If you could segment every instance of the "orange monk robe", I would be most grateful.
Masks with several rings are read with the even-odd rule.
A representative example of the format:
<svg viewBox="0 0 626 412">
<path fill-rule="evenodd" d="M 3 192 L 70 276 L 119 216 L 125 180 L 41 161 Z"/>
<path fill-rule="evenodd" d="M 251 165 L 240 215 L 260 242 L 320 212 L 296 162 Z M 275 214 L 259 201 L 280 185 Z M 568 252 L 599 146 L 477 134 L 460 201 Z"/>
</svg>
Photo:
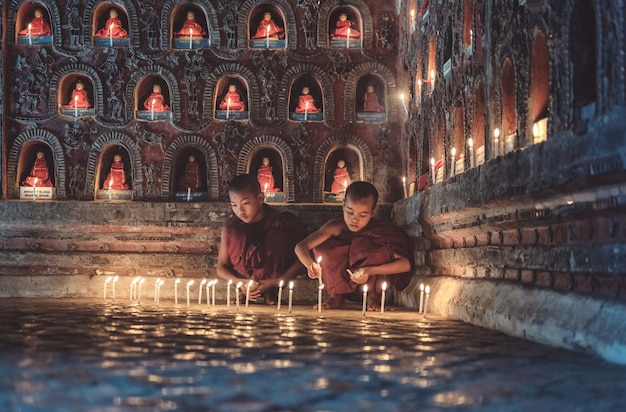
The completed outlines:
<svg viewBox="0 0 626 412">
<path fill-rule="evenodd" d="M 50 181 L 48 169 L 47 162 L 45 158 L 36 159 L 29 175 L 22 183 L 23 186 L 30 187 L 36 186 L 37 187 L 53 187 L 52 181 Z M 37 180 L 35 183 L 35 178 Z"/>
<path fill-rule="evenodd" d="M 51 29 L 48 23 L 42 18 L 34 17 L 30 23 L 30 36 L 47 36 L 51 35 Z M 18 35 L 29 35 L 29 30 L 27 26 L 26 28 L 20 31 Z"/>
<path fill-rule="evenodd" d="M 109 18 L 106 22 L 104 27 L 96 32 L 94 36 L 98 37 L 128 38 L 128 33 L 122 26 L 121 20 L 117 18 Z"/>
<path fill-rule="evenodd" d="M 200 186 L 199 173 L 199 167 L 197 162 L 188 162 L 185 166 L 184 174 L 179 184 L 180 190 L 186 190 L 190 189 L 193 191 L 198 190 Z"/>
<path fill-rule="evenodd" d="M 374 92 L 366 92 L 363 99 L 363 112 L 383 112 L 384 110 L 383 106 L 380 105 L 377 94 Z"/>
<path fill-rule="evenodd" d="M 255 35 L 250 38 L 255 39 L 265 39 L 269 36 L 270 39 L 278 37 L 280 39 L 284 39 L 285 35 L 285 30 L 274 23 L 273 19 L 265 20 L 267 19 L 262 19 L 258 27 Z"/>
<path fill-rule="evenodd" d="M 88 95 L 86 90 L 82 89 L 73 89 L 71 99 L 68 104 L 63 107 L 68 108 L 77 108 L 82 109 L 87 108 L 91 108 L 91 105 L 88 99 Z"/>
<path fill-rule="evenodd" d="M 352 22 L 348 20 L 343 21 L 339 20 L 336 23 L 335 28 L 331 34 L 331 39 L 347 39 L 348 37 L 351 39 L 360 39 L 361 35 L 359 31 L 353 28 L 352 27 Z M 348 29 L 350 29 L 349 37 L 348 34 Z"/>
<path fill-rule="evenodd" d="M 346 167 L 339 167 L 335 169 L 333 180 L 331 187 L 331 193 L 337 194 L 345 192 L 346 188 L 350 185 L 350 178 L 349 173 Z"/>
<path fill-rule="evenodd" d="M 275 183 L 275 179 L 273 175 L 271 166 L 267 165 L 262 165 L 258 168 L 257 175 L 257 179 L 260 185 L 262 191 L 267 192 L 276 192 L 280 190 L 274 187 Z"/>
<path fill-rule="evenodd" d="M 244 111 L 246 110 L 244 102 L 242 102 L 239 94 L 236 90 L 234 91 L 228 91 L 225 95 L 222 101 L 219 106 L 221 110 L 240 111 Z M 228 101 L 230 97 L 230 102 Z"/>
<path fill-rule="evenodd" d="M 296 113 L 305 113 L 305 111 L 308 113 L 318 113 L 321 111 L 315 105 L 314 98 L 309 94 L 304 94 L 299 96 L 298 105 L 295 110 Z M 306 106 L 308 101 L 308 107 Z"/>
<path fill-rule="evenodd" d="M 166 104 L 163 95 L 159 92 L 152 92 L 149 96 L 144 102 L 144 108 L 149 111 L 153 110 L 154 111 L 169 111 L 170 107 Z"/>
<path fill-rule="evenodd" d="M 203 36 L 206 34 L 203 29 L 201 25 L 194 20 L 187 19 L 183 24 L 181 30 L 175 33 L 176 36 L 181 37 L 189 37 L 190 33 L 193 36 Z"/>
<path fill-rule="evenodd" d="M 256 280 L 267 279 L 273 279 L 280 275 L 297 260 L 294 250 L 296 244 L 306 237 L 306 229 L 300 220 L 293 214 L 289 212 L 281 212 L 264 203 L 263 207 L 266 216 L 258 222 L 252 223 L 245 223 L 235 216 L 228 219 L 225 224 L 228 229 L 227 249 L 232 269 L 242 277 Z"/>
<path fill-rule="evenodd" d="M 413 254 L 413 246 L 411 238 L 399 227 L 387 221 L 374 217 L 360 232 L 351 232 L 345 225 L 340 235 L 329 239 L 313 249 L 314 255 L 324 257 L 320 263 L 323 275 L 323 281 L 330 295 L 348 294 L 356 291 L 360 285 L 352 281 L 346 269 L 350 269 L 354 273 L 359 267 L 380 265 L 394 260 L 394 254 L 408 259 L 411 265 L 411 271 L 388 276 L 389 282 L 398 290 L 402 290 L 407 287 L 412 277 L 415 264 Z M 343 222 L 343 217 L 338 218 Z"/>
<path fill-rule="evenodd" d="M 110 189 L 117 190 L 128 190 L 129 188 L 126 182 L 124 167 L 123 163 L 120 161 L 113 161 L 110 171 L 107 177 L 104 182 L 102 189 L 106 190 Z"/>
</svg>

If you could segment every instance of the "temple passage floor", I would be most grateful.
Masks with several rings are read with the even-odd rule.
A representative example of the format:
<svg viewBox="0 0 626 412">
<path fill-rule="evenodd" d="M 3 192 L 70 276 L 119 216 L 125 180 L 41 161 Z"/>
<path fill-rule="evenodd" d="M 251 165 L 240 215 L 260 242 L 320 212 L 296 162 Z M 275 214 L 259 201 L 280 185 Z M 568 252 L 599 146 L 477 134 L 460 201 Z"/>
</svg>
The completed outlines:
<svg viewBox="0 0 626 412">
<path fill-rule="evenodd" d="M 242 305 L 237 312 L 234 306 L 178 303 L 146 301 L 142 303 L 96 299 L 0 299 L 0 411 L 370 411 L 623 411 L 626 404 L 626 367 L 610 364 L 586 355 L 544 346 L 462 323 L 388 307 L 384 314 L 368 312 L 364 317 L 358 304 L 339 310 L 318 312 L 309 306 L 294 306 L 291 313 L 261 304 Z"/>
</svg>

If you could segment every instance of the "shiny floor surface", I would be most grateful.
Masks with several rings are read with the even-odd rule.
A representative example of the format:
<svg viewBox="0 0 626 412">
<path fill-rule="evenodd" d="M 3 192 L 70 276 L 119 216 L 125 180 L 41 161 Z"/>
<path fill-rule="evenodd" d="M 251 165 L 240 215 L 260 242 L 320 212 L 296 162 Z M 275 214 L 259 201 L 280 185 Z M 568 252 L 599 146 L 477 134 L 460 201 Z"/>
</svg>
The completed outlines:
<svg viewBox="0 0 626 412">
<path fill-rule="evenodd" d="M 393 310 L 361 317 L 360 307 L 321 313 L 298 305 L 291 314 L 258 304 L 234 312 L 233 307 L 192 305 L 116 303 L 94 300 L 0 299 L 0 411 L 13 411 L 411 411 L 622 411 L 626 404 L 626 367 L 608 364 L 593 357 L 539 345 L 458 322 L 420 316 L 413 312 Z"/>
</svg>

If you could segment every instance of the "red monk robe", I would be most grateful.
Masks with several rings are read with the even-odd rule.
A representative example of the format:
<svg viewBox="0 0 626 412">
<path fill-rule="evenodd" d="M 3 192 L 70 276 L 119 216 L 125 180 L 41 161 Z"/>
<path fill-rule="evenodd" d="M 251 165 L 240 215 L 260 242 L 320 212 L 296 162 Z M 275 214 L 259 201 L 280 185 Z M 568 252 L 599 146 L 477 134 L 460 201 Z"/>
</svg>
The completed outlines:
<svg viewBox="0 0 626 412">
<path fill-rule="evenodd" d="M 345 224 L 341 216 L 339 219 L 344 227 L 339 236 L 332 237 L 313 249 L 314 255 L 324 257 L 320 263 L 322 270 L 323 281 L 330 295 L 348 294 L 357 291 L 358 285 L 350 279 L 346 269 L 350 269 L 354 273 L 359 267 L 379 265 L 390 262 L 394 259 L 394 254 L 408 259 L 412 267 L 409 272 L 392 275 L 388 277 L 391 284 L 398 290 L 402 290 L 406 288 L 411 280 L 415 264 L 414 260 L 412 240 L 403 230 L 391 223 L 378 218 L 372 218 L 368 224 L 359 232 L 351 232 Z"/>
<path fill-rule="evenodd" d="M 278 192 L 280 189 L 274 187 L 275 183 L 275 179 L 272 173 L 272 168 L 269 164 L 267 165 L 263 164 L 258 168 L 257 175 L 257 179 L 263 192 Z"/>
<path fill-rule="evenodd" d="M 225 223 L 228 229 L 227 249 L 232 269 L 240 275 L 258 281 L 262 279 L 273 279 L 280 275 L 295 262 L 297 258 L 294 252 L 294 246 L 306 236 L 306 229 L 300 220 L 294 215 L 288 212 L 281 212 L 263 203 L 265 217 L 258 222 L 252 223 L 245 223 L 236 216 L 229 218 Z"/>
<path fill-rule="evenodd" d="M 128 33 L 122 26 L 121 20 L 118 18 L 118 14 L 116 10 L 112 9 L 109 13 L 109 18 L 106 22 L 104 27 L 96 32 L 94 36 L 99 37 L 128 38 Z"/>
<path fill-rule="evenodd" d="M 149 111 L 169 111 L 170 107 L 165 104 L 165 100 L 162 94 L 158 91 L 153 91 L 149 96 L 144 102 L 144 108 Z"/>
<path fill-rule="evenodd" d="M 335 170 L 333 178 L 333 181 L 331 185 L 331 193 L 335 194 L 344 193 L 346 189 L 350 184 L 350 176 L 348 171 L 346 167 L 338 165 L 338 166 Z M 344 164 L 342 160 L 338 163 Z"/>
<path fill-rule="evenodd" d="M 77 87 L 72 91 L 72 95 L 70 100 L 67 105 L 63 106 L 66 108 L 77 108 L 82 109 L 92 107 L 88 99 L 88 95 L 86 90 Z"/>
<path fill-rule="evenodd" d="M 29 187 L 53 187 L 52 181 L 50 181 L 48 169 L 47 162 L 42 152 L 37 152 L 37 158 L 34 163 L 29 175 L 22 183 L 22 186 Z"/>
<path fill-rule="evenodd" d="M 28 26 L 17 34 L 26 36 L 30 34 L 32 36 L 47 36 L 51 35 L 51 30 L 50 26 L 43 18 L 43 14 L 41 10 L 37 9 L 34 14 L 35 16 L 30 23 L 30 30 Z"/>
<path fill-rule="evenodd" d="M 276 40 L 285 38 L 285 32 L 284 28 L 279 27 L 273 20 L 270 13 L 265 13 L 263 18 L 260 23 L 254 36 L 250 37 L 253 39 L 265 39 Z"/>
<path fill-rule="evenodd" d="M 203 37 L 206 33 L 200 24 L 195 21 L 195 14 L 192 12 L 188 12 L 186 21 L 184 22 L 182 27 L 179 31 L 174 34 L 179 37 L 185 37 L 189 38 L 190 35 L 197 38 Z"/>
<path fill-rule="evenodd" d="M 220 110 L 241 111 L 245 111 L 245 104 L 241 100 L 240 96 L 236 89 L 232 89 L 230 85 L 228 92 L 225 95 L 220 105 Z"/>
<path fill-rule="evenodd" d="M 359 31 L 354 28 L 352 22 L 348 20 L 345 14 L 341 14 L 338 20 L 335 25 L 335 29 L 333 31 L 330 35 L 331 39 L 360 39 L 361 35 Z"/>
<path fill-rule="evenodd" d="M 184 174 L 182 178 L 179 183 L 180 190 L 185 190 L 191 189 L 191 191 L 195 191 L 200 188 L 199 171 L 199 166 L 195 159 L 195 156 L 190 156 L 187 164 L 185 165 Z"/>
<path fill-rule="evenodd" d="M 128 190 L 129 186 L 127 185 L 126 180 L 123 162 L 121 160 L 117 160 L 118 156 L 116 155 L 115 159 L 112 164 L 108 175 L 104 182 L 102 189 L 107 190 L 111 189 L 114 190 Z"/>
<path fill-rule="evenodd" d="M 309 94 L 303 94 L 299 96 L 298 105 L 295 110 L 296 113 L 318 113 L 321 111 L 315 105 L 314 98 Z"/>
<path fill-rule="evenodd" d="M 363 97 L 363 112 L 384 112 L 384 107 L 380 105 L 377 94 L 376 93 L 370 85 Z"/>
</svg>

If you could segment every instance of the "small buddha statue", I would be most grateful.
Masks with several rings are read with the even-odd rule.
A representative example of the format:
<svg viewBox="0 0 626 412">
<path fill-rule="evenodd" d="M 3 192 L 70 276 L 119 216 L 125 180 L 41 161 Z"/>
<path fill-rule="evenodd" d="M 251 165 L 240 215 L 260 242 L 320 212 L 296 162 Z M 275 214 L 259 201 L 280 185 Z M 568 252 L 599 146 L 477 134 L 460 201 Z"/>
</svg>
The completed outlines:
<svg viewBox="0 0 626 412">
<path fill-rule="evenodd" d="M 298 104 L 295 110 L 296 113 L 318 113 L 322 111 L 315 106 L 315 102 L 313 96 L 309 95 L 310 91 L 309 87 L 305 86 L 302 90 L 302 94 L 298 97 Z"/>
<path fill-rule="evenodd" d="M 44 152 L 40 151 L 36 151 L 36 158 L 34 163 L 29 174 L 23 182 L 22 181 L 22 186 L 29 187 L 54 187 L 49 177 L 48 167 L 47 162 L 45 158 Z"/>
<path fill-rule="evenodd" d="M 355 28 L 355 24 L 347 18 L 347 13 L 341 13 L 335 25 L 335 29 L 331 32 L 330 37 L 332 39 L 361 39 L 361 33 Z"/>
<path fill-rule="evenodd" d="M 202 27 L 195 19 L 195 15 L 194 11 L 190 10 L 187 13 L 187 18 L 178 32 L 175 32 L 175 36 L 180 37 L 189 38 L 190 36 L 193 38 L 200 38 L 205 37 L 206 33 Z"/>
<path fill-rule="evenodd" d="M 253 39 L 268 39 L 273 40 L 284 39 L 285 35 L 285 29 L 277 25 L 273 20 L 270 12 L 265 12 L 261 21 L 254 36 L 250 37 Z"/>
<path fill-rule="evenodd" d="M 231 84 L 228 86 L 228 90 L 224 96 L 219 106 L 220 110 L 241 111 L 246 111 L 245 103 L 241 99 L 241 97 L 237 90 L 236 84 Z"/>
<path fill-rule="evenodd" d="M 275 180 L 272 172 L 272 168 L 270 164 L 269 158 L 265 157 L 262 160 L 262 165 L 258 168 L 257 175 L 257 179 L 263 192 L 278 192 L 280 189 L 274 187 L 275 184 Z"/>
<path fill-rule="evenodd" d="M 331 187 L 331 193 L 335 194 L 339 194 L 344 193 L 346 189 L 350 184 L 350 177 L 344 160 L 339 160 L 337 163 L 337 167 L 334 172 L 333 181 Z"/>
<path fill-rule="evenodd" d="M 109 173 L 106 178 L 101 189 L 106 190 L 129 190 L 129 187 L 126 181 L 124 166 L 121 155 L 115 153 L 113 160 Z"/>
<path fill-rule="evenodd" d="M 86 90 L 84 90 L 84 85 L 82 81 L 78 80 L 75 85 L 75 87 L 71 94 L 71 98 L 68 104 L 63 106 L 65 108 L 74 108 L 74 109 L 78 108 L 80 109 L 91 108 L 91 105 L 88 99 L 88 95 Z"/>
<path fill-rule="evenodd" d="M 164 111 L 169 111 L 170 107 L 165 103 L 164 97 L 161 92 L 161 86 L 158 84 L 154 84 L 152 88 L 152 92 L 144 102 L 144 108 L 149 111 L 161 112 Z"/>
<path fill-rule="evenodd" d="M 362 110 L 365 112 L 384 112 L 384 107 L 379 103 L 378 98 L 373 85 L 368 85 L 365 93 L 363 97 L 363 103 Z"/>
<path fill-rule="evenodd" d="M 179 186 L 180 190 L 187 190 L 196 191 L 200 188 L 199 171 L 199 166 L 194 155 L 190 155 L 184 169 L 184 176 L 180 179 Z"/>
<path fill-rule="evenodd" d="M 18 33 L 19 35 L 32 36 L 47 36 L 51 35 L 51 28 L 49 24 L 45 20 L 43 17 L 43 11 L 40 9 L 36 9 L 34 12 L 34 16 L 26 28 L 25 28 Z"/>
<path fill-rule="evenodd" d="M 105 27 L 97 31 L 94 36 L 97 37 L 128 38 L 128 33 L 122 26 L 121 20 L 118 17 L 118 11 L 114 8 L 109 9 L 109 17 L 105 23 Z"/>
</svg>

